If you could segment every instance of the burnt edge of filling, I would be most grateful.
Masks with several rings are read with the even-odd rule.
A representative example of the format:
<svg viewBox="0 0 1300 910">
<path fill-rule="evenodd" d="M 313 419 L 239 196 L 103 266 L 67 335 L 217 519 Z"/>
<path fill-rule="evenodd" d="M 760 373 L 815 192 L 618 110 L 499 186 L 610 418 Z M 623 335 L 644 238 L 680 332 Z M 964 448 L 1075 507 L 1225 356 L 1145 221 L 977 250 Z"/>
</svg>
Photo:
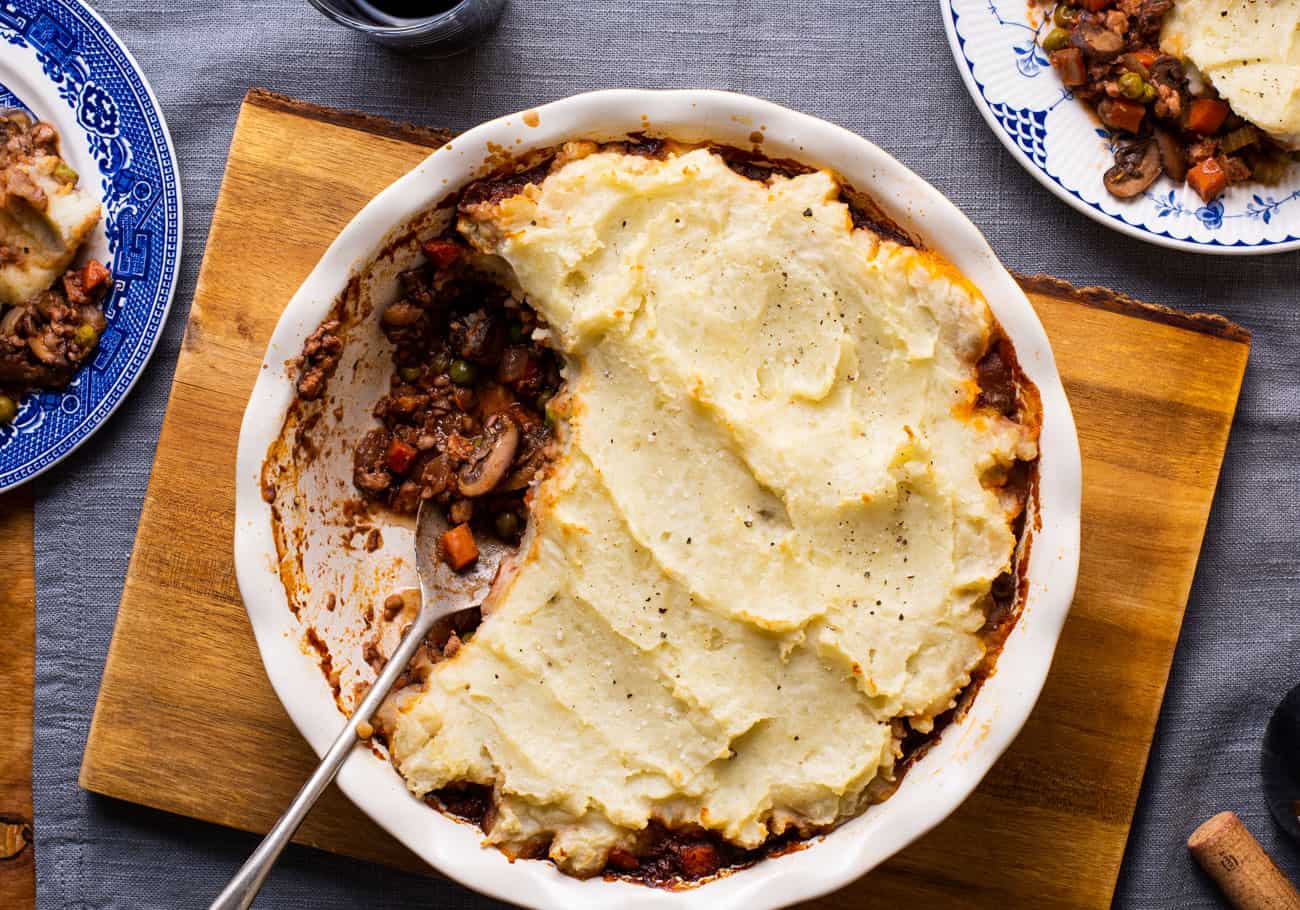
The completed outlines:
<svg viewBox="0 0 1300 910">
<path fill-rule="evenodd" d="M 753 850 L 736 847 L 716 832 L 692 826 L 670 828 L 653 820 L 642 834 L 636 852 L 614 849 L 601 876 L 670 889 L 686 888 L 807 846 L 812 840 L 833 830 L 837 825 L 786 830 Z M 993 581 L 983 630 L 985 653 L 953 708 L 936 717 L 931 732 L 910 731 L 901 742 L 903 753 L 890 786 L 862 808 L 890 797 L 908 772 L 938 741 L 945 729 L 965 716 L 985 681 L 994 674 L 997 660 L 1021 613 L 1028 590 L 1028 556 L 1037 521 L 1038 462 L 1016 461 L 1002 485 L 1014 492 L 1021 505 L 1011 527 L 1017 542 L 1012 569 Z M 1041 407 L 1036 388 L 1029 382 L 1003 329 L 994 320 L 985 350 L 974 365 L 980 391 L 974 406 L 1032 426 L 1040 421 Z M 438 206 L 456 208 L 508 198 L 549 176 L 559 149 L 538 152 L 476 180 Z M 319 399 L 337 362 L 347 321 L 342 299 L 321 327 L 309 337 L 299 361 L 299 400 Z M 450 817 L 488 831 L 492 826 L 494 807 L 492 787 L 462 781 L 426 794 L 425 802 Z M 422 669 L 452 656 L 473 635 L 482 617 L 476 609 L 434 629 L 395 688 L 419 682 Z M 811 172 L 815 169 L 795 161 L 770 159 L 754 151 L 709 144 L 735 173 L 759 182 Z M 901 245 L 924 248 L 865 195 L 842 184 L 841 201 L 849 208 L 854 228 L 866 228 Z M 599 149 L 662 159 L 680 146 L 641 134 L 630 134 L 627 141 L 600 144 Z M 516 852 L 503 850 L 510 860 L 546 858 L 549 840 L 540 839 Z M 444 231 L 429 243 L 468 247 L 455 231 L 455 215 Z M 519 500 L 520 534 L 528 512 L 526 496 Z M 512 305 L 538 319 L 526 302 L 514 301 Z M 402 366 L 395 343 L 394 384 Z M 386 731 L 376 730 L 373 740 L 387 746 Z M 406 234 L 390 244 L 389 251 L 412 239 Z M 368 500 L 390 509 L 394 504 L 369 495 Z M 319 383 L 302 381 L 314 372 L 324 379 Z M 370 649 L 372 662 L 383 663 L 376 649 Z M 558 384 L 549 390 L 552 397 L 563 392 Z"/>
</svg>

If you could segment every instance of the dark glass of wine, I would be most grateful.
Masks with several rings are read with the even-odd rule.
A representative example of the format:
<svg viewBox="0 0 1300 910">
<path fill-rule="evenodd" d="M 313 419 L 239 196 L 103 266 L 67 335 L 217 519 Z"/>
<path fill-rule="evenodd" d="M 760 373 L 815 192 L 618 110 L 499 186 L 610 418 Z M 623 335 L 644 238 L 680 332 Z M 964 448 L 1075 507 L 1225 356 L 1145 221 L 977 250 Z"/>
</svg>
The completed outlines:
<svg viewBox="0 0 1300 910">
<path fill-rule="evenodd" d="M 459 4 L 459 0 L 396 0 L 371 0 L 367 5 L 372 6 L 384 13 L 401 18 L 422 18 L 444 12 Z"/>
<path fill-rule="evenodd" d="M 332 20 L 362 33 L 388 47 L 426 57 L 445 57 L 460 52 L 478 41 L 494 27 L 506 4 L 506 0 L 309 0 L 314 6 Z"/>
<path fill-rule="evenodd" d="M 361 12 L 368 15 L 382 24 L 393 24 L 385 21 L 389 19 L 412 20 L 430 18 L 447 12 L 460 4 L 460 0 L 354 0 L 353 4 Z"/>
<path fill-rule="evenodd" d="M 1261 768 L 1265 794 L 1270 810 L 1279 826 L 1296 841 L 1300 843 L 1300 684 L 1288 692 L 1276 709 L 1266 729 L 1262 747 Z"/>
</svg>

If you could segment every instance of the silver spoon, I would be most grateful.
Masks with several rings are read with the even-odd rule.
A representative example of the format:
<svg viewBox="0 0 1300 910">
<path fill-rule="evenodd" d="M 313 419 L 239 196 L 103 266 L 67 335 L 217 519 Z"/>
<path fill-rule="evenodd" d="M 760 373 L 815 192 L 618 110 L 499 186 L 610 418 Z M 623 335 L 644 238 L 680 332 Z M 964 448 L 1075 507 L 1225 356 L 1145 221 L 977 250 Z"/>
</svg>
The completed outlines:
<svg viewBox="0 0 1300 910">
<path fill-rule="evenodd" d="M 318 767 L 265 838 L 209 908 L 213 910 L 246 910 L 252 903 L 278 857 L 317 800 L 361 742 L 355 728 L 363 721 L 369 722 L 438 619 L 480 605 L 488 594 L 505 556 L 513 549 L 497 538 L 478 538 L 479 557 L 471 566 L 457 574 L 437 555 L 439 538 L 449 527 L 438 506 L 421 504 L 417 518 L 416 552 L 421 594 L 421 608 L 379 676 L 322 759 Z"/>
</svg>

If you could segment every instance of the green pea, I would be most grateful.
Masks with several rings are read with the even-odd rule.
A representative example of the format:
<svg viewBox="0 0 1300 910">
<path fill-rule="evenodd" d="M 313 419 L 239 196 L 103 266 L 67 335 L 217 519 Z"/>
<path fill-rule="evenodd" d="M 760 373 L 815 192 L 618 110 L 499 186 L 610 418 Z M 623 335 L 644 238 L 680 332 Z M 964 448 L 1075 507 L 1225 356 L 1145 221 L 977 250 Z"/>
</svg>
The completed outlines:
<svg viewBox="0 0 1300 910">
<path fill-rule="evenodd" d="M 1072 28 L 1078 23 L 1080 15 L 1080 10 L 1065 3 L 1058 3 L 1053 14 L 1053 20 L 1056 25 L 1065 28 Z"/>
<path fill-rule="evenodd" d="M 400 368 L 399 375 L 404 382 L 411 383 L 418 381 L 421 375 L 420 368 L 412 366 Z"/>
<path fill-rule="evenodd" d="M 1052 29 L 1042 40 L 1042 45 L 1043 49 L 1052 52 L 1064 49 L 1070 44 L 1070 33 L 1064 28 L 1057 27 Z"/>
<path fill-rule="evenodd" d="M 0 394 L 0 424 L 8 423 L 13 420 L 17 412 L 17 406 L 15 400 L 5 395 Z"/>
<path fill-rule="evenodd" d="M 474 365 L 464 360 L 457 359 L 451 363 L 449 370 L 449 375 L 452 381 L 457 384 L 463 386 L 471 385 L 475 380 L 477 371 Z"/>
<path fill-rule="evenodd" d="M 495 526 L 498 536 L 504 539 L 514 538 L 518 534 L 520 527 L 519 517 L 513 512 L 508 511 L 497 514 L 495 521 Z"/>
<path fill-rule="evenodd" d="M 98 340 L 99 335 L 95 328 L 88 323 L 82 323 L 76 330 L 74 338 L 77 344 L 84 348 L 89 348 L 94 346 Z"/>
<path fill-rule="evenodd" d="M 1121 93 L 1131 100 L 1140 100 L 1148 86 L 1139 74 L 1132 72 L 1125 72 L 1119 76 L 1118 83 Z"/>
<path fill-rule="evenodd" d="M 1157 92 L 1154 86 L 1148 83 L 1144 86 L 1141 98 L 1139 99 L 1144 103 L 1151 103 L 1157 98 Z"/>
</svg>

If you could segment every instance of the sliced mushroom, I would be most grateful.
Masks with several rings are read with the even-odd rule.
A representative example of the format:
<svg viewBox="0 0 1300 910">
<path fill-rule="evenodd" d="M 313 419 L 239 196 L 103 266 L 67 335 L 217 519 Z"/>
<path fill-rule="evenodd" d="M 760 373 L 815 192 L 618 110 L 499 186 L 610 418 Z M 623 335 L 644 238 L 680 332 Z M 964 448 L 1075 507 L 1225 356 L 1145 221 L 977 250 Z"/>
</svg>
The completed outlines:
<svg viewBox="0 0 1300 910">
<path fill-rule="evenodd" d="M 1165 15 L 1174 5 L 1174 0 L 1143 0 L 1136 11 L 1136 15 L 1130 17 L 1130 27 L 1139 39 L 1155 43 L 1159 36 Z"/>
<path fill-rule="evenodd" d="M 1160 153 L 1155 142 L 1148 140 L 1120 145 L 1115 154 L 1116 164 L 1105 173 L 1103 180 L 1105 186 L 1110 193 L 1119 198 L 1130 198 L 1139 194 L 1152 184 L 1162 172 Z"/>
<path fill-rule="evenodd" d="M 1117 60 L 1126 70 L 1137 73 L 1145 80 L 1150 78 L 1150 72 L 1146 65 L 1133 53 L 1125 53 Z"/>
<path fill-rule="evenodd" d="M 24 110 L 17 108 L 4 108 L 0 110 L 0 119 L 9 121 L 23 128 L 29 127 L 33 124 L 30 117 Z"/>
<path fill-rule="evenodd" d="M 9 308 L 0 319 L 0 336 L 8 336 L 16 334 L 21 318 L 25 315 L 26 311 L 24 307 L 15 305 Z"/>
<path fill-rule="evenodd" d="M 411 325 L 418 321 L 424 313 L 420 308 L 403 300 L 398 300 L 387 307 L 381 317 L 382 323 L 387 326 L 402 327 Z"/>
<path fill-rule="evenodd" d="M 1187 172 L 1187 166 L 1186 157 L 1182 146 L 1174 135 L 1169 131 L 1157 126 L 1154 131 L 1155 138 L 1163 170 L 1170 178 L 1179 183 L 1185 180 Z"/>
<path fill-rule="evenodd" d="M 1186 77 L 1186 72 L 1184 66 L 1177 58 L 1167 55 L 1160 55 L 1150 67 L 1150 78 L 1154 81 L 1178 90 L 1182 85 Z"/>
<path fill-rule="evenodd" d="M 515 491 L 524 489 L 531 483 L 545 460 L 544 455 L 539 451 L 524 461 L 506 480 L 503 485 L 504 491 Z"/>
<path fill-rule="evenodd" d="M 65 304 L 55 293 L 47 291 L 37 295 L 28 303 L 37 312 L 47 320 L 54 320 L 56 311 L 62 312 Z"/>
<path fill-rule="evenodd" d="M 61 359 L 54 349 L 58 344 L 57 339 L 47 333 L 45 335 L 39 334 L 33 335 L 27 339 L 28 346 L 34 356 L 45 364 L 56 365 L 61 364 Z"/>
<path fill-rule="evenodd" d="M 9 195 L 24 199 L 31 207 L 40 212 L 46 211 L 48 207 L 48 198 L 44 190 L 36 183 L 28 169 L 24 166 L 17 166 L 10 169 L 8 173 L 5 188 Z"/>
<path fill-rule="evenodd" d="M 509 470 L 519 443 L 519 429 L 506 414 L 498 413 L 489 418 L 484 427 L 484 436 L 475 456 L 458 473 L 458 486 L 462 495 L 468 497 L 480 496 L 496 488 Z"/>
<path fill-rule="evenodd" d="M 1071 32 L 1071 44 L 1083 51 L 1090 59 L 1106 61 L 1114 59 L 1122 53 L 1126 45 L 1122 36 L 1105 28 L 1094 22 L 1081 22 Z"/>
</svg>

